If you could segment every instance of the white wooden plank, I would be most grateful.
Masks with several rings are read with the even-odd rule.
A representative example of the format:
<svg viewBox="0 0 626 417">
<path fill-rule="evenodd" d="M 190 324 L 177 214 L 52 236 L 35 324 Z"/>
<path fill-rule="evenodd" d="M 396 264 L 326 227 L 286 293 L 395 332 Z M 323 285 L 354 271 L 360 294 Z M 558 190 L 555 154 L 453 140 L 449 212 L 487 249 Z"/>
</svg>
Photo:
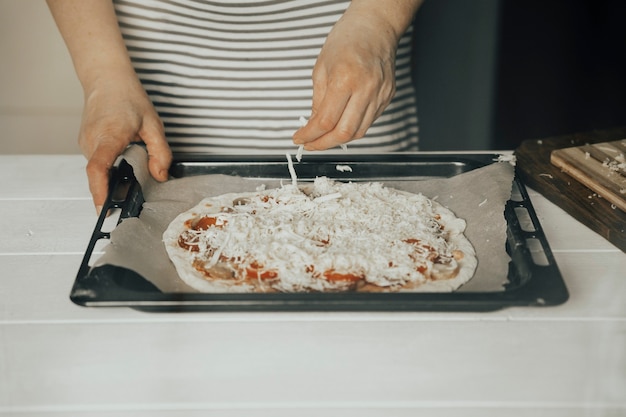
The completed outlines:
<svg viewBox="0 0 626 417">
<path fill-rule="evenodd" d="M 124 308 L 88 308 L 75 306 L 68 297 L 82 258 L 81 253 L 72 255 L 0 256 L 0 323 L 27 323 L 100 322 L 152 322 L 245 321 L 466 321 L 538 320 L 569 321 L 626 321 L 626 280 L 622 278 L 626 267 L 626 257 L 608 253 L 586 255 L 578 253 L 557 253 L 557 260 L 570 294 L 569 300 L 561 306 L 509 308 L 490 313 L 403 313 L 399 312 L 383 313 L 241 313 L 147 314 Z"/>
<path fill-rule="evenodd" d="M 16 412 L 21 417 L 45 417 L 61 415 L 65 417 L 178 417 L 182 415 L 189 417 L 319 417 L 325 416 L 340 417 L 413 417 L 420 415 L 435 417 L 579 417 L 599 416 L 604 417 L 623 417 L 626 412 L 625 407 L 600 404 L 586 404 L 582 406 L 558 404 L 529 405 L 514 403 L 507 404 L 493 403 L 488 404 L 467 402 L 454 404 L 447 402 L 442 404 L 408 403 L 401 406 L 396 404 L 385 407 L 364 402 L 345 406 L 320 404 L 316 402 L 307 407 L 285 404 L 267 405 L 262 408 L 238 404 L 232 408 L 226 408 L 226 405 L 196 404 L 150 404 L 115 407 L 105 405 L 103 410 L 96 411 L 82 407 L 45 407 L 45 411 L 38 407 L 22 407 L 9 410 L 7 412 Z M 119 411 L 107 411 L 113 409 Z"/>
<path fill-rule="evenodd" d="M 33 155 L 0 155 L 0 200 L 31 199 L 91 199 L 85 171 L 86 161 L 82 155 L 59 155 L 55 156 Z"/>
<path fill-rule="evenodd" d="M 45 200 L 0 201 L 0 228 L 3 237 L 0 241 L 0 254 L 70 253 L 84 253 L 86 247 L 97 220 L 96 213 L 91 200 Z"/>
<path fill-rule="evenodd" d="M 7 410 L 7 412 L 16 412 L 21 417 L 44 417 L 61 414 L 65 417 L 179 417 L 183 415 L 187 417 L 294 417 L 320 417 L 324 416 L 341 417 L 413 417 L 418 414 L 433 417 L 573 417 L 588 417 L 592 416 L 611 417 L 623 417 L 626 412 L 625 407 L 600 404 L 590 404 L 578 407 L 569 405 L 549 404 L 527 406 L 523 404 L 488 404 L 467 402 L 460 404 L 429 405 L 421 403 L 409 403 L 402 406 L 392 405 L 385 408 L 368 403 L 338 406 L 315 403 L 308 408 L 299 408 L 295 405 L 267 405 L 263 408 L 240 405 L 234 408 L 204 404 L 139 405 L 130 409 L 122 407 L 104 407 L 108 410 L 117 409 L 121 411 L 99 411 L 89 410 L 82 407 L 46 407 L 44 412 L 38 407 L 29 407 Z"/>
<path fill-rule="evenodd" d="M 412 322 L 382 323 L 310 322 L 236 323 L 88 324 L 1 326 L 0 331 L 4 341 L 0 391 L 0 404 L 5 407 L 81 407 L 97 410 L 108 406 L 132 408 L 136 405 L 167 406 L 173 404 L 236 407 L 308 408 L 313 404 L 340 407 L 361 404 L 390 408 L 407 404 L 424 405 L 433 404 L 524 404 L 528 407 L 550 405 L 583 408 L 588 404 L 626 405 L 626 364 L 622 348 L 626 345 L 626 323 L 479 322 Z"/>
<path fill-rule="evenodd" d="M 568 288 L 570 297 L 566 304 L 555 308 L 555 315 L 560 315 L 560 310 L 566 310 L 567 317 L 591 318 L 596 317 L 617 318 L 626 319 L 626 253 L 587 253 L 569 252 L 556 254 L 556 262 Z M 527 308 L 524 313 L 532 314 L 536 311 Z"/>
<path fill-rule="evenodd" d="M 14 199 L 90 199 L 86 177 L 84 170 L 85 162 L 83 157 L 78 155 L 70 156 L 43 156 L 29 155 L 25 156 L 13 155 L 11 156 L 0 156 L 0 178 L 7 180 L 0 183 L 0 201 L 6 199 L 15 205 Z M 548 237 L 552 249 L 556 251 L 588 249 L 599 250 L 617 250 L 613 245 L 578 222 L 559 208 L 531 190 L 532 200 L 543 228 Z M 5 208 L 0 206 L 0 214 L 4 213 Z M 32 167 L 24 171 L 24 166 Z"/>
</svg>

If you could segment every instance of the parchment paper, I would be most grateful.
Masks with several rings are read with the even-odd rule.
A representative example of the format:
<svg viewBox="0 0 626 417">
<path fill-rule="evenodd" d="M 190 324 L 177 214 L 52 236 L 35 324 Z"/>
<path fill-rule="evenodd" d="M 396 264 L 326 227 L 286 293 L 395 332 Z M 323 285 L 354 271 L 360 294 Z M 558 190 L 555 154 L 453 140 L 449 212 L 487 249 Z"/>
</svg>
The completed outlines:
<svg viewBox="0 0 626 417">
<path fill-rule="evenodd" d="M 173 179 L 161 184 L 152 179 L 147 168 L 147 153 L 141 146 L 130 146 L 122 157 L 133 166 L 135 175 L 142 187 L 145 201 L 140 217 L 124 219 L 111 234 L 110 244 L 105 247 L 104 253 L 92 266 L 111 264 L 133 270 L 151 282 L 165 293 L 180 292 L 196 292 L 181 280 L 169 259 L 162 241 L 162 235 L 169 224 L 178 214 L 193 207 L 203 198 L 228 192 L 253 191 L 263 183 L 269 188 L 281 185 L 278 181 L 261 181 L 225 175 L 207 175 Z M 505 250 L 507 224 L 503 214 L 506 201 L 510 198 L 514 171 L 513 166 L 507 162 L 496 162 L 490 165 L 449 178 L 418 181 L 397 181 L 385 182 L 386 186 L 424 195 L 441 203 L 467 222 L 466 235 L 473 245 L 478 256 L 478 267 L 473 279 L 456 291 L 462 292 L 487 291 L 501 291 L 507 280 L 509 257 Z M 298 167 L 296 162 L 295 169 L 297 174 Z"/>
</svg>

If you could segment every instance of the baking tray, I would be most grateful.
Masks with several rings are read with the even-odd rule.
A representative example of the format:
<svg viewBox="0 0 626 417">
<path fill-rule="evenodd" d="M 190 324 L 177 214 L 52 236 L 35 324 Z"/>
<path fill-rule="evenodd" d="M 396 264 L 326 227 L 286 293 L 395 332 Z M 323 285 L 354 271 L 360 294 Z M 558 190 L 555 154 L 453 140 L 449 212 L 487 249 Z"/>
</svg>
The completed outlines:
<svg viewBox="0 0 626 417">
<path fill-rule="evenodd" d="M 71 300 L 78 305 L 95 307 L 124 306 L 145 311 L 262 311 L 266 310 L 317 311 L 490 311 L 512 306 L 545 306 L 561 304 L 567 300 L 568 292 L 523 183 L 515 176 L 511 198 L 506 204 L 504 213 L 507 223 L 507 238 L 502 243 L 510 257 L 507 276 L 501 291 L 434 293 L 273 293 L 269 294 L 163 293 L 143 277 L 131 270 L 111 265 L 90 266 L 98 251 L 97 247 L 110 238 L 110 226 L 104 227 L 111 220 L 104 213 L 115 210 L 118 214 L 117 224 L 127 218 L 139 216 L 142 208 L 143 197 L 140 185 L 135 178 L 132 167 L 122 160 L 112 171 L 109 195 L 94 230 L 70 294 Z M 400 154 L 342 154 L 308 155 L 298 166 L 298 181 L 312 180 L 316 176 L 326 175 L 342 181 L 412 181 L 436 178 L 449 178 L 494 163 L 500 155 L 491 153 L 461 154 L 404 153 Z M 180 157 L 175 155 L 170 171 L 173 177 L 213 174 L 223 174 L 263 180 L 281 179 L 290 180 L 284 156 L 199 155 Z M 349 172 L 338 172 L 336 167 L 339 163 L 358 168 L 358 178 Z"/>
</svg>

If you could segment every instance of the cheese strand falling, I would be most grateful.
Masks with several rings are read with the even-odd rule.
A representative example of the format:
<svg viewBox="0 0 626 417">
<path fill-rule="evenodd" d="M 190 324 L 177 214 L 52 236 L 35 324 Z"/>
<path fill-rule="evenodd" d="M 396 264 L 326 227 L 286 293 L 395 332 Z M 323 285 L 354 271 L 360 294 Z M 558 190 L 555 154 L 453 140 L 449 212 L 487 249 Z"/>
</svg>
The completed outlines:
<svg viewBox="0 0 626 417">
<path fill-rule="evenodd" d="M 297 188 L 297 178 L 292 159 L 290 154 L 286 152 L 286 156 L 288 163 L 288 167 L 289 171 L 292 181 L 292 185 Z"/>
<path fill-rule="evenodd" d="M 296 156 L 296 160 L 301 163 L 303 151 L 304 149 L 304 145 L 299 145 L 298 150 Z"/>
</svg>

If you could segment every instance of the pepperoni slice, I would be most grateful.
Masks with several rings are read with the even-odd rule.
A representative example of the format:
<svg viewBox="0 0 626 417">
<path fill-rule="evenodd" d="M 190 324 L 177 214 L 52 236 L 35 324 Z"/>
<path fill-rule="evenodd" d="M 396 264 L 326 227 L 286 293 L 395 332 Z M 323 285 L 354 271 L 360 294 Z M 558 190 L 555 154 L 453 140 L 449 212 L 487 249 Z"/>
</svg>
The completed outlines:
<svg viewBox="0 0 626 417">
<path fill-rule="evenodd" d="M 276 271 L 270 270 L 263 270 L 263 266 L 254 261 L 246 268 L 246 274 L 247 278 L 254 279 L 260 279 L 264 280 L 277 278 L 278 274 Z"/>
<path fill-rule="evenodd" d="M 361 275 L 357 275 L 352 273 L 340 273 L 333 270 L 329 270 L 323 273 L 324 278 L 332 282 L 344 281 L 345 282 L 355 282 L 365 278 Z"/>
<path fill-rule="evenodd" d="M 199 250 L 198 241 L 198 237 L 194 234 L 188 231 L 185 231 L 179 236 L 178 241 L 178 245 L 182 248 L 194 252 L 198 252 Z"/>
<path fill-rule="evenodd" d="M 208 230 L 209 228 L 217 225 L 217 219 L 216 217 L 208 216 L 204 216 L 194 221 L 193 225 L 193 229 L 196 230 Z"/>
</svg>

